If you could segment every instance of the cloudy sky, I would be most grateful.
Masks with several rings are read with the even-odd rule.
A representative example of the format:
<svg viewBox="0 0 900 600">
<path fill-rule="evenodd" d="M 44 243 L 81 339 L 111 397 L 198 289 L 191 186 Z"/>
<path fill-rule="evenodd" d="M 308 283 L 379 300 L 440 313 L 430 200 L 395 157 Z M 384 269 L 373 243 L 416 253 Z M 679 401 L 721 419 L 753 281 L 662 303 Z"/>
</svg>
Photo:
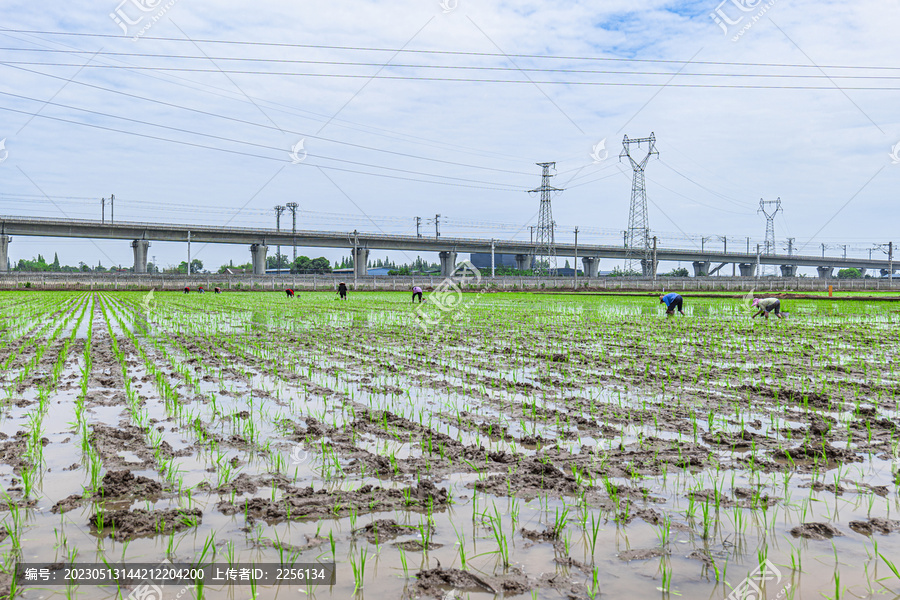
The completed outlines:
<svg viewBox="0 0 900 600">
<path fill-rule="evenodd" d="M 274 205 L 298 202 L 298 229 L 414 233 L 416 215 L 430 235 L 440 213 L 442 235 L 529 239 L 539 200 L 527 191 L 541 184 L 539 162 L 556 161 L 554 209 L 558 241 L 570 240 L 577 225 L 580 243 L 620 243 L 628 221 L 632 168 L 619 160 L 623 137 L 656 136 L 658 153 L 646 166 L 650 226 L 665 247 L 706 246 L 740 248 L 763 241 L 766 221 L 757 212 L 760 198 L 782 200 L 783 213 L 775 219 L 779 246 L 790 236 L 805 254 L 831 253 L 866 257 L 873 244 L 897 239 L 896 191 L 900 174 L 898 106 L 900 71 L 895 54 L 899 2 L 775 0 L 599 2 L 533 0 L 525 2 L 310 0 L 295 2 L 208 0 L 74 0 L 54 6 L 23 0 L 3 0 L 0 21 L 0 141 L 0 214 L 98 219 L 103 198 L 115 194 L 115 220 L 275 226 Z M 10 246 L 11 260 L 58 252 L 63 263 L 131 264 L 129 243 L 16 238 Z M 209 267 L 250 260 L 247 247 L 194 245 L 194 254 Z M 154 243 L 149 253 L 163 266 L 185 259 L 182 245 Z M 346 251 L 300 250 L 336 259 Z"/>
</svg>

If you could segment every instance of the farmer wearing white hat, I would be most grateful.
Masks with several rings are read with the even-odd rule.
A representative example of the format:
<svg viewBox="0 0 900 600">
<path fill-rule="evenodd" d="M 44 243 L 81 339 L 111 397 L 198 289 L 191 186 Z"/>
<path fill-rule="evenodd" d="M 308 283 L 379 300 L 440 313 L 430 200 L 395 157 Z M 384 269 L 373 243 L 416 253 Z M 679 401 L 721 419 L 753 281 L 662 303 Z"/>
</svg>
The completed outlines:
<svg viewBox="0 0 900 600">
<path fill-rule="evenodd" d="M 763 314 L 767 320 L 768 319 L 769 313 L 774 312 L 777 317 L 784 318 L 785 315 L 781 313 L 780 306 L 780 299 L 772 297 L 771 298 L 759 299 L 754 299 L 752 306 L 758 309 L 756 313 L 751 317 L 754 318 Z"/>
</svg>

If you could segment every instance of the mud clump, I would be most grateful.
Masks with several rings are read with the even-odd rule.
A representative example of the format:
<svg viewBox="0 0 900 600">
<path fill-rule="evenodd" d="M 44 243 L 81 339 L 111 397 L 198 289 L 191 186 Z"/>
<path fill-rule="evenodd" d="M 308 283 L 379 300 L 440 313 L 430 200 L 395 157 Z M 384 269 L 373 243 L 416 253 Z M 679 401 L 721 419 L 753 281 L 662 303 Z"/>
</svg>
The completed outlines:
<svg viewBox="0 0 900 600">
<path fill-rule="evenodd" d="M 231 493 L 242 494 L 246 493 L 250 494 L 254 493 L 258 490 L 258 486 L 248 474 L 242 473 L 232 481 L 222 485 L 215 489 L 216 492 L 220 494 L 229 494 Z"/>
<path fill-rule="evenodd" d="M 415 527 L 411 526 L 399 525 L 395 520 L 389 519 L 381 519 L 368 524 L 361 528 L 357 529 L 352 532 L 354 537 L 363 536 L 368 541 L 373 544 L 383 541 L 389 541 L 394 539 L 399 536 L 414 533 L 418 531 Z"/>
<path fill-rule="evenodd" d="M 825 523 L 805 523 L 799 526 L 793 528 L 790 532 L 794 537 L 801 537 L 816 540 L 821 540 L 830 539 L 837 536 L 844 536 L 841 532 L 831 524 Z"/>
<path fill-rule="evenodd" d="M 665 555 L 668 553 L 661 548 L 649 548 L 645 549 L 636 549 L 626 550 L 617 554 L 620 561 L 647 560 L 660 557 Z"/>
<path fill-rule="evenodd" d="M 871 536 L 876 532 L 885 535 L 895 532 L 900 532 L 900 521 L 881 518 L 871 518 L 866 521 L 851 521 L 848 526 L 854 531 L 862 535 Z"/>
<path fill-rule="evenodd" d="M 100 512 L 90 517 L 89 523 L 98 533 L 102 537 L 108 536 L 119 542 L 129 541 L 139 537 L 146 537 L 155 535 L 175 533 L 192 527 L 196 527 L 202 522 L 202 513 L 201 509 L 172 509 L 149 511 L 142 509 L 130 510 L 117 510 L 106 512 Z"/>
<path fill-rule="evenodd" d="M 97 498 L 118 498 L 126 496 L 132 496 L 144 498 L 161 495 L 163 489 L 160 483 L 140 475 L 136 476 L 130 471 L 121 470 L 119 471 L 110 471 L 105 474 L 95 496 Z"/>
<path fill-rule="evenodd" d="M 506 597 L 525 593 L 534 588 L 534 583 L 520 569 L 512 568 L 500 577 L 489 577 L 453 568 L 439 568 L 423 570 L 416 574 L 417 579 L 416 583 L 405 591 L 402 598 L 407 599 L 426 597 L 431 598 L 445 598 L 448 590 L 452 589 L 458 592 L 489 593 Z"/>
<path fill-rule="evenodd" d="M 358 514 L 396 510 L 423 510 L 429 507 L 433 510 L 443 510 L 449 505 L 448 491 L 436 487 L 432 482 L 423 480 L 418 486 L 402 489 L 386 489 L 368 484 L 355 491 L 341 491 L 329 492 L 323 489 L 283 487 L 285 495 L 277 501 L 260 498 L 253 498 L 237 503 L 225 501 L 217 503 L 216 508 L 225 515 L 246 514 L 248 520 L 259 519 L 271 524 L 287 520 L 300 520 L 314 518 L 342 518 L 354 512 Z"/>
<path fill-rule="evenodd" d="M 497 474 L 489 476 L 482 481 L 478 481 L 468 485 L 481 492 L 504 496 L 518 496 L 523 498 L 532 498 L 548 491 L 554 492 L 560 495 L 571 495 L 576 493 L 578 489 L 578 484 L 575 478 L 571 475 L 566 474 L 551 464 L 544 463 L 537 459 L 533 459 L 522 463 L 514 474 Z"/>
<path fill-rule="evenodd" d="M 93 501 L 117 501 L 130 498 L 150 498 L 157 497 L 163 493 L 162 484 L 143 476 L 135 476 L 132 472 L 125 470 L 107 472 L 103 478 L 97 492 L 87 498 Z M 71 495 L 52 505 L 51 512 L 61 514 L 74 509 L 81 505 L 86 499 L 85 497 L 78 495 Z"/>
</svg>

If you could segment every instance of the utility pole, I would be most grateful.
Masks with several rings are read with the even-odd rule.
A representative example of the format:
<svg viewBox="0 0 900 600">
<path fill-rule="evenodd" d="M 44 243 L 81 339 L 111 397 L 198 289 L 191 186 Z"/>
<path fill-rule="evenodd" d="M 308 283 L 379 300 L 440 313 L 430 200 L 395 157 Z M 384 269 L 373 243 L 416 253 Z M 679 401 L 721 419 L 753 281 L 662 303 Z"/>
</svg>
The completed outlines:
<svg viewBox="0 0 900 600">
<path fill-rule="evenodd" d="M 101 223 L 105 225 L 105 206 L 106 200 L 105 198 L 101 198 Z"/>
<path fill-rule="evenodd" d="M 186 269 L 188 276 L 191 272 L 191 233 L 189 230 L 187 233 L 187 269 Z"/>
<path fill-rule="evenodd" d="M 532 193 L 540 193 L 540 203 L 537 230 L 537 247 L 536 251 L 537 259 L 534 272 L 535 276 L 544 276 L 557 270 L 554 229 L 555 223 L 552 218 L 551 199 L 552 192 L 560 192 L 564 190 L 550 186 L 550 178 L 555 175 L 550 174 L 550 169 L 555 169 L 555 162 L 535 163 L 542 168 L 541 187 L 529 191 Z M 543 262 L 544 257 L 547 261 L 546 270 Z"/>
<path fill-rule="evenodd" d="M 750 238 L 749 235 L 746 239 L 747 250 L 746 251 L 747 254 L 750 254 Z"/>
<path fill-rule="evenodd" d="M 822 255 L 823 259 L 825 256 L 825 252 L 827 245 L 828 244 L 822 243 L 821 242 Z"/>
<path fill-rule="evenodd" d="M 577 292 L 577 275 L 578 245 L 578 229 L 577 225 L 574 229 L 575 242 L 574 243 L 574 270 L 573 268 L 574 276 L 574 287 Z"/>
<path fill-rule="evenodd" d="M 659 154 L 655 147 L 655 134 L 651 132 L 650 136 L 646 138 L 630 139 L 625 135 L 623 141 L 623 148 L 619 156 L 620 162 L 623 157 L 628 158 L 633 170 L 633 179 L 631 200 L 629 212 L 628 241 L 626 251 L 626 271 L 633 269 L 637 260 L 641 262 L 642 272 L 646 275 L 646 265 L 650 258 L 649 222 L 645 181 L 645 168 L 651 156 Z M 635 143 L 639 148 L 645 142 L 648 147 L 646 156 L 639 161 L 630 156 L 630 146 Z"/>
<path fill-rule="evenodd" d="M 889 268 L 889 281 L 892 285 L 893 275 L 893 243 L 889 241 L 888 246 Z"/>
<path fill-rule="evenodd" d="M 756 255 L 757 259 L 756 264 L 756 274 L 757 282 L 761 276 L 760 267 L 761 258 L 760 253 L 760 244 L 757 244 L 756 251 Z"/>
<path fill-rule="evenodd" d="M 706 241 L 710 241 L 714 238 L 711 236 L 709 237 L 701 236 L 701 253 L 705 252 L 705 243 Z"/>
<path fill-rule="evenodd" d="M 491 239 L 491 277 L 494 278 L 495 276 L 495 243 L 494 239 Z"/>
<path fill-rule="evenodd" d="M 276 228 L 277 232 L 280 232 L 280 218 L 282 214 L 286 209 L 286 207 L 281 205 L 276 205 L 274 208 L 276 215 Z M 280 244 L 277 247 L 276 269 L 280 269 L 282 265 L 281 247 Z"/>
<path fill-rule="evenodd" d="M 627 230 L 623 230 L 623 248 L 627 248 L 628 247 L 627 240 L 627 236 L 628 232 Z"/>
<path fill-rule="evenodd" d="M 845 243 L 843 246 L 842 244 L 843 254 L 843 258 L 846 259 L 847 257 L 847 246 Z"/>
<path fill-rule="evenodd" d="M 789 237 L 791 238 L 787 238 L 788 245 L 787 243 L 787 245 L 788 255 L 792 257 L 793 255 L 793 244 L 795 240 L 795 238 Z"/>
<path fill-rule="evenodd" d="M 114 201 L 115 197 L 114 194 L 111 194 L 110 202 L 111 214 L 111 224 L 114 224 Z"/>
<path fill-rule="evenodd" d="M 296 263 L 297 256 L 296 245 L 296 212 L 299 205 L 295 202 L 286 203 L 286 207 L 291 211 L 292 215 L 292 234 L 293 256 L 293 260 L 292 264 Z"/>
<path fill-rule="evenodd" d="M 657 236 L 653 236 L 652 241 L 653 239 L 652 262 L 651 266 L 653 274 L 653 280 L 656 281 L 657 275 L 656 260 L 657 262 Z"/>
<path fill-rule="evenodd" d="M 421 224 L 422 220 L 421 217 L 416 216 L 418 217 L 415 217 L 416 225 L 416 232 L 417 238 L 421 238 L 422 237 L 420 231 Z"/>
<path fill-rule="evenodd" d="M 434 219 L 433 220 L 429 219 L 429 221 L 433 221 L 435 225 L 435 228 L 436 238 L 440 238 L 439 224 L 440 226 L 440 219 L 441 215 L 440 214 L 436 214 Z"/>
</svg>

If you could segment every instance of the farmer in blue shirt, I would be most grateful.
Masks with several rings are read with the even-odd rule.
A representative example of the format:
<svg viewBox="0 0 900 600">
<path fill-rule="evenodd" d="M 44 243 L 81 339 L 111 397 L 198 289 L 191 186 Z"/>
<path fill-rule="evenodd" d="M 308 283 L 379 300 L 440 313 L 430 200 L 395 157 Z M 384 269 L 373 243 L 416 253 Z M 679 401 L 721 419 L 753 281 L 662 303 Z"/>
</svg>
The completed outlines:
<svg viewBox="0 0 900 600">
<path fill-rule="evenodd" d="M 673 315 L 676 309 L 684 316 L 683 307 L 683 297 L 676 293 L 670 293 L 665 295 L 660 295 L 660 303 L 664 303 L 666 306 L 667 312 L 666 310 L 667 315 Z"/>
</svg>

